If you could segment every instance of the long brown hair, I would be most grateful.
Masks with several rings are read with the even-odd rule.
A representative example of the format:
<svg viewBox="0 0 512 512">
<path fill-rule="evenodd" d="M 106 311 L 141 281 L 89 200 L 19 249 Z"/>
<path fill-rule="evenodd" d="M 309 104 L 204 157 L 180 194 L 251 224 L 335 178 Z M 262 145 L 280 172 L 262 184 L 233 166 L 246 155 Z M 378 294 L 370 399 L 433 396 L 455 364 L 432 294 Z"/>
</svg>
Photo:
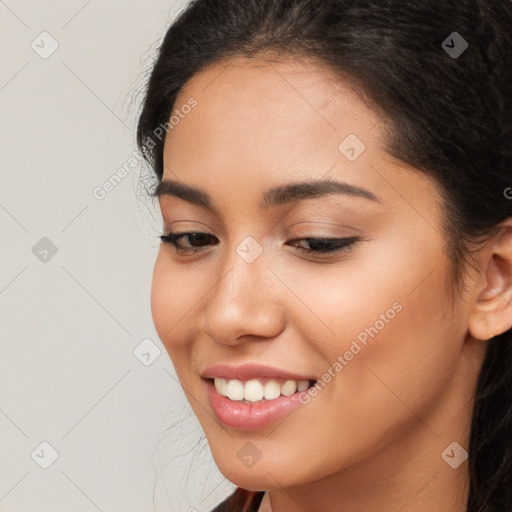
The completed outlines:
<svg viewBox="0 0 512 512">
<path fill-rule="evenodd" d="M 229 502 L 224 512 L 256 512 L 261 502 L 264 493 L 255 491 L 249 491 L 240 487 L 238 487 L 235 491 L 232 498 Z"/>
</svg>

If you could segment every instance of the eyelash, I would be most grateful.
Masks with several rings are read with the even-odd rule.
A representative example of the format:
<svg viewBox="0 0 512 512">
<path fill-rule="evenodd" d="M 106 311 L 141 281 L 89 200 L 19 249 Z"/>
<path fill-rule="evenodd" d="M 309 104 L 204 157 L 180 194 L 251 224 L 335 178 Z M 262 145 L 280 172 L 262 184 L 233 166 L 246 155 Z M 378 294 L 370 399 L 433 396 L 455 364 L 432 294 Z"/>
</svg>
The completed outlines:
<svg viewBox="0 0 512 512">
<path fill-rule="evenodd" d="M 288 242 L 307 241 L 309 243 L 314 242 L 318 242 L 326 244 L 331 244 L 331 248 L 325 249 L 306 249 L 302 247 L 295 247 L 304 253 L 309 255 L 313 255 L 316 257 L 321 257 L 321 255 L 334 255 L 350 249 L 359 241 L 359 237 L 335 238 L 329 238 L 321 237 L 317 238 L 307 237 L 309 238 L 293 239 Z M 214 236 L 207 233 L 197 232 L 174 233 L 170 232 L 159 237 L 163 243 L 173 245 L 177 252 L 183 254 L 188 253 L 188 254 L 197 252 L 203 247 L 189 248 L 183 248 L 178 245 L 178 241 L 182 238 L 192 235 L 208 236 L 212 237 Z"/>
</svg>

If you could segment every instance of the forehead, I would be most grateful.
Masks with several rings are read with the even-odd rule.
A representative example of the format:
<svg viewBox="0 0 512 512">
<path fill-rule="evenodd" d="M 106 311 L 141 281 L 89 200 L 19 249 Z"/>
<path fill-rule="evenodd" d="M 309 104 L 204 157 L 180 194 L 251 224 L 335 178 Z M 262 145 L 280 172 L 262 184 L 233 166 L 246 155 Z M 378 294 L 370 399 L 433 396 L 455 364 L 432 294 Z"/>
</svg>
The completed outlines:
<svg viewBox="0 0 512 512">
<path fill-rule="evenodd" d="M 182 118 L 166 137 L 164 160 L 166 164 L 181 167 L 184 161 L 196 167 L 208 162 L 209 168 L 233 164 L 245 167 L 252 161 L 255 170 L 264 168 L 275 172 L 283 170 L 283 164 L 293 167 L 296 173 L 303 173 L 304 155 L 308 154 L 308 165 L 317 163 L 321 168 L 327 159 L 333 163 L 341 158 L 339 145 L 349 134 L 354 134 L 369 147 L 381 144 L 377 114 L 371 110 L 349 84 L 333 74 L 328 68 L 311 61 L 287 59 L 283 61 L 237 58 L 213 64 L 191 78 L 179 94 L 174 106 L 175 115 L 192 97 L 198 105 Z"/>
<path fill-rule="evenodd" d="M 177 109 L 193 95 L 202 105 L 218 115 L 222 109 L 222 118 L 215 121 L 221 122 L 236 121 L 240 125 L 244 120 L 263 125 L 265 121 L 277 121 L 279 115 L 289 117 L 293 113 L 295 118 L 306 120 L 311 117 L 317 121 L 321 120 L 333 130 L 343 129 L 350 121 L 354 129 L 364 129 L 365 125 L 359 121 L 378 122 L 379 116 L 363 100 L 359 90 L 348 78 L 334 73 L 329 67 L 314 60 L 290 58 L 278 60 L 263 57 L 247 58 L 238 57 L 214 63 L 195 75 L 185 84 L 176 101 Z M 275 114 L 262 118 L 240 116 L 242 112 Z M 206 114 L 205 107 L 202 111 Z"/>
<path fill-rule="evenodd" d="M 382 118 L 370 108 L 350 84 L 316 63 L 290 60 L 281 62 L 252 59 L 234 59 L 212 65 L 196 75 L 185 85 L 177 99 L 172 113 L 179 114 L 182 107 L 193 99 L 196 107 L 181 110 L 180 121 L 167 133 L 164 150 L 164 179 L 176 180 L 209 193 L 228 215 L 238 215 L 247 210 L 256 212 L 264 191 L 288 183 L 332 179 L 371 191 L 390 207 L 409 216 L 411 211 L 425 212 L 428 217 L 436 217 L 438 207 L 438 195 L 435 184 L 426 174 L 415 172 L 408 166 L 385 153 Z M 346 140 L 362 144 L 356 159 L 349 159 L 342 149 Z"/>
</svg>

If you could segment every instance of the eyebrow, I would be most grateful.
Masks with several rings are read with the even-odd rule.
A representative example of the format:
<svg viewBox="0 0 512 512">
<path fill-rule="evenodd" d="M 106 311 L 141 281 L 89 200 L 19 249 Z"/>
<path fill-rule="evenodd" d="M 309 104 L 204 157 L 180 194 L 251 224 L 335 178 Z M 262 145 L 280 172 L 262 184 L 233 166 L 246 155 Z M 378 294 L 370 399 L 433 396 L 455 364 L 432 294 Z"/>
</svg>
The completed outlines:
<svg viewBox="0 0 512 512">
<path fill-rule="evenodd" d="M 265 191 L 259 206 L 266 209 L 270 207 L 311 199 L 323 197 L 327 195 L 338 194 L 364 198 L 379 203 L 383 201 L 370 191 L 344 182 L 329 180 L 314 180 L 280 185 Z M 218 213 L 208 192 L 174 180 L 162 180 L 151 195 L 158 198 L 164 196 L 174 196 L 193 204 L 201 206 L 213 212 Z"/>
</svg>

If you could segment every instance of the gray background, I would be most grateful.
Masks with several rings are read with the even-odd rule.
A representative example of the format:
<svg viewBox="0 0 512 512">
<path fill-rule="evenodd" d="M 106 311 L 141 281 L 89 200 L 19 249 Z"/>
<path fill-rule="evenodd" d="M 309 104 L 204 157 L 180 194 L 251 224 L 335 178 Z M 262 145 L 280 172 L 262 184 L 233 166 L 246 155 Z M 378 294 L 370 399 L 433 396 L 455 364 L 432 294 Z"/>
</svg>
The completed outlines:
<svg viewBox="0 0 512 512">
<path fill-rule="evenodd" d="M 0 223 L 1 227 L 0 280 L 0 508 L 1 512 L 186 511 L 208 511 L 235 487 L 218 472 L 198 423 L 179 386 L 169 358 L 154 329 L 150 307 L 151 275 L 159 244 L 161 221 L 157 203 L 148 200 L 144 190 L 152 182 L 135 155 L 135 128 L 145 77 L 166 28 L 185 2 L 180 0 L 129 1 L 125 0 L 0 0 Z M 127 175 L 100 200 L 92 194 L 124 166 Z"/>
</svg>

